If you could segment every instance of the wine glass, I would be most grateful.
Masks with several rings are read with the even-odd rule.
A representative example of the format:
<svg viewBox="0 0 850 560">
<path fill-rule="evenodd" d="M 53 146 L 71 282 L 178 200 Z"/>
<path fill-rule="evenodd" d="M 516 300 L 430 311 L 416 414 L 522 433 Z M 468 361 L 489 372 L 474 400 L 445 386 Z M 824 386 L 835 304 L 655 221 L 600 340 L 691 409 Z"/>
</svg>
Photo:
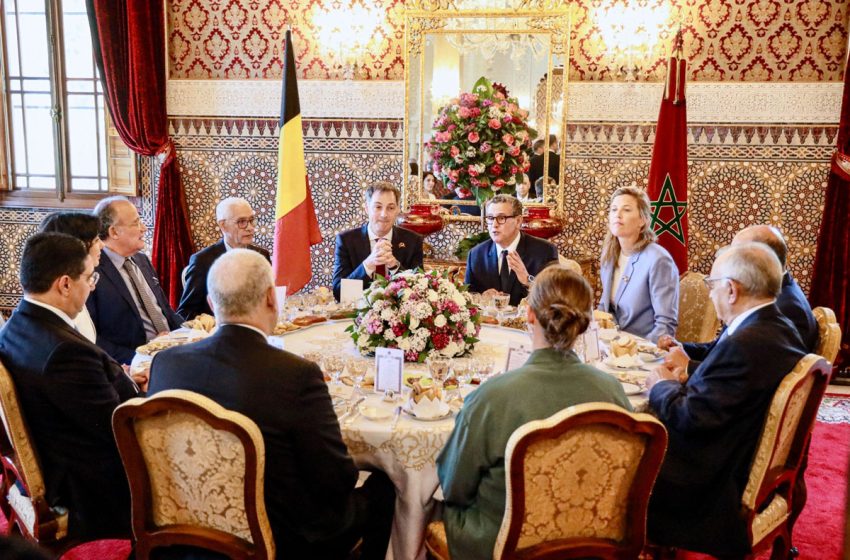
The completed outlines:
<svg viewBox="0 0 850 560">
<path fill-rule="evenodd" d="M 322 358 L 322 369 L 331 376 L 332 384 L 337 386 L 341 384 L 340 377 L 342 373 L 345 363 L 341 354 L 335 353 L 327 353 Z"/>
<path fill-rule="evenodd" d="M 495 367 L 495 359 L 491 356 L 482 356 L 476 360 L 477 364 L 477 371 L 481 384 L 493 374 Z"/>
<path fill-rule="evenodd" d="M 452 365 L 454 376 L 457 380 L 460 386 L 461 384 L 465 385 L 469 383 L 473 370 L 473 360 L 466 358 L 456 358 Z"/>
<path fill-rule="evenodd" d="M 504 313 L 508 306 L 510 300 L 510 296 L 506 294 L 497 294 L 493 296 L 493 304 L 496 310 L 497 318 L 502 319 Z"/>
<path fill-rule="evenodd" d="M 346 368 L 348 372 L 352 377 L 354 381 L 354 393 L 360 395 L 364 394 L 362 388 L 362 384 L 365 378 L 368 367 L 368 361 L 358 358 L 350 358 L 346 364 Z"/>
<path fill-rule="evenodd" d="M 437 354 L 431 354 L 426 361 L 431 377 L 438 386 L 442 389 L 443 383 L 450 368 L 450 360 L 444 356 Z"/>
</svg>

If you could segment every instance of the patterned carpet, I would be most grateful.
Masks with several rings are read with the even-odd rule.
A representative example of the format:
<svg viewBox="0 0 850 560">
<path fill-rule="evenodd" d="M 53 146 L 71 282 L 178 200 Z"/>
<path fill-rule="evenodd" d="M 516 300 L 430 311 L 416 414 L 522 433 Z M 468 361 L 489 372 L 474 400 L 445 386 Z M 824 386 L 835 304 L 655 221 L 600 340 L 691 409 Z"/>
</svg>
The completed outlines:
<svg viewBox="0 0 850 560">
<path fill-rule="evenodd" d="M 793 539 L 800 552 L 799 559 L 840 560 L 842 548 L 848 475 L 848 455 L 850 451 L 850 396 L 829 394 L 825 398 L 819 412 L 811 446 L 809 466 L 806 477 L 809 493 L 808 501 L 794 531 Z M 130 552 L 130 541 L 104 540 L 79 546 L 64 555 L 61 560 L 125 560 Z M 711 557 L 689 553 L 680 555 L 680 559 L 699 560 Z M 5 533 L 8 529 L 6 521 L 0 514 L 0 532 Z M 759 560 L 768 558 L 769 554 L 762 554 Z"/>
</svg>

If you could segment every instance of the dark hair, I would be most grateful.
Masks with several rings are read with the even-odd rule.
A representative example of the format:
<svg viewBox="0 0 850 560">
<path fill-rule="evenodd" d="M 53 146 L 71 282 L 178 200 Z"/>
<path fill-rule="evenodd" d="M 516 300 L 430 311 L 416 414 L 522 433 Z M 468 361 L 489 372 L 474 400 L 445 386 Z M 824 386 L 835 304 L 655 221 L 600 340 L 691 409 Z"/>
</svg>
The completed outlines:
<svg viewBox="0 0 850 560">
<path fill-rule="evenodd" d="M 121 196 L 112 196 L 100 200 L 93 210 L 93 215 L 99 219 L 99 236 L 102 240 L 106 240 L 109 235 L 109 229 L 114 223 L 116 218 L 115 203 L 122 201 L 129 202 L 128 198 Z"/>
<path fill-rule="evenodd" d="M 377 181 L 369 186 L 365 192 L 367 206 L 376 192 L 392 192 L 398 205 L 400 202 L 401 194 L 399 189 L 391 183 L 383 181 Z"/>
<path fill-rule="evenodd" d="M 532 151 L 535 152 L 539 149 L 541 149 L 544 147 L 545 141 L 544 139 L 538 139 L 533 142 L 532 147 Z"/>
<path fill-rule="evenodd" d="M 587 329 L 592 317 L 593 292 L 587 281 L 581 276 L 561 265 L 553 264 L 548 266 L 537 276 L 530 293 L 528 302 L 544 332 L 545 339 L 554 349 L 563 354 L 570 352 L 577 337 Z"/>
<path fill-rule="evenodd" d="M 99 235 L 99 219 L 92 214 L 81 212 L 72 212 L 60 211 L 49 214 L 43 219 L 38 228 L 38 232 L 51 232 L 64 233 L 73 236 L 81 240 L 89 250 L 93 242 Z"/>
<path fill-rule="evenodd" d="M 0 536 L 0 557 L 6 560 L 48 560 L 52 557 L 47 552 L 17 536 Z"/>
<path fill-rule="evenodd" d="M 42 232 L 34 235 L 28 239 L 25 245 L 21 261 L 19 278 L 25 293 L 34 294 L 42 294 L 48 292 L 54 281 L 62 276 L 67 275 L 76 280 L 85 271 L 85 260 L 88 256 L 88 252 L 84 244 L 79 239 L 63 233 L 51 232 Z"/>
</svg>

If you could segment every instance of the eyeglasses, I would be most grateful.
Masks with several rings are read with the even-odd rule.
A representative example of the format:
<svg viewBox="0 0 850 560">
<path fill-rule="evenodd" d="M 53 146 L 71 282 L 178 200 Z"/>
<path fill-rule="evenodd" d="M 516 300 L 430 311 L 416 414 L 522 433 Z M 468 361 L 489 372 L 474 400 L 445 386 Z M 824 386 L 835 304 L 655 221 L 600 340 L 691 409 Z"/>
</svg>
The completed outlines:
<svg viewBox="0 0 850 560">
<path fill-rule="evenodd" d="M 240 218 L 234 221 L 239 229 L 246 229 L 249 225 L 256 226 L 256 216 L 253 216 L 249 218 Z"/>
<path fill-rule="evenodd" d="M 89 283 L 90 287 L 94 288 L 97 284 L 99 280 L 101 274 L 97 271 L 93 271 L 92 273 L 87 279 Z"/>
<path fill-rule="evenodd" d="M 727 276 L 719 277 L 714 278 L 710 277 L 705 277 L 703 280 L 704 283 L 709 290 L 712 290 L 714 284 L 720 281 L 736 281 L 735 279 Z"/>
<path fill-rule="evenodd" d="M 507 215 L 492 216 L 488 215 L 484 217 L 487 224 L 492 224 L 494 221 L 500 225 L 502 225 L 509 219 L 518 217 L 518 215 Z"/>
</svg>

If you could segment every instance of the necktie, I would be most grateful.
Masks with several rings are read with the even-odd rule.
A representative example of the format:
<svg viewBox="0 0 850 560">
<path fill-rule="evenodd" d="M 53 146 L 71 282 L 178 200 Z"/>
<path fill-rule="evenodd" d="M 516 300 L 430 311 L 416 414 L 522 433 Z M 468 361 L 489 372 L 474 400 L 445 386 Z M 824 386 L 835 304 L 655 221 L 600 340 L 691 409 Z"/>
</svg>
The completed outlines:
<svg viewBox="0 0 850 560">
<path fill-rule="evenodd" d="M 386 267 L 384 264 L 380 264 L 376 266 L 374 275 L 380 275 L 386 277 L 387 273 Z M 377 244 L 383 240 L 383 238 L 379 238 L 375 240 L 376 245 Z"/>
<path fill-rule="evenodd" d="M 141 276 L 135 263 L 129 258 L 126 258 L 123 267 L 131 280 L 143 309 L 150 319 L 157 333 L 166 332 L 170 330 L 164 316 L 156 302 L 152 300 L 147 290 L 145 290 L 144 280 Z"/>
<path fill-rule="evenodd" d="M 500 275 L 500 291 L 504 293 L 510 293 L 510 269 L 507 260 L 508 250 L 503 250 L 501 253 L 501 263 L 499 277 Z"/>
</svg>

